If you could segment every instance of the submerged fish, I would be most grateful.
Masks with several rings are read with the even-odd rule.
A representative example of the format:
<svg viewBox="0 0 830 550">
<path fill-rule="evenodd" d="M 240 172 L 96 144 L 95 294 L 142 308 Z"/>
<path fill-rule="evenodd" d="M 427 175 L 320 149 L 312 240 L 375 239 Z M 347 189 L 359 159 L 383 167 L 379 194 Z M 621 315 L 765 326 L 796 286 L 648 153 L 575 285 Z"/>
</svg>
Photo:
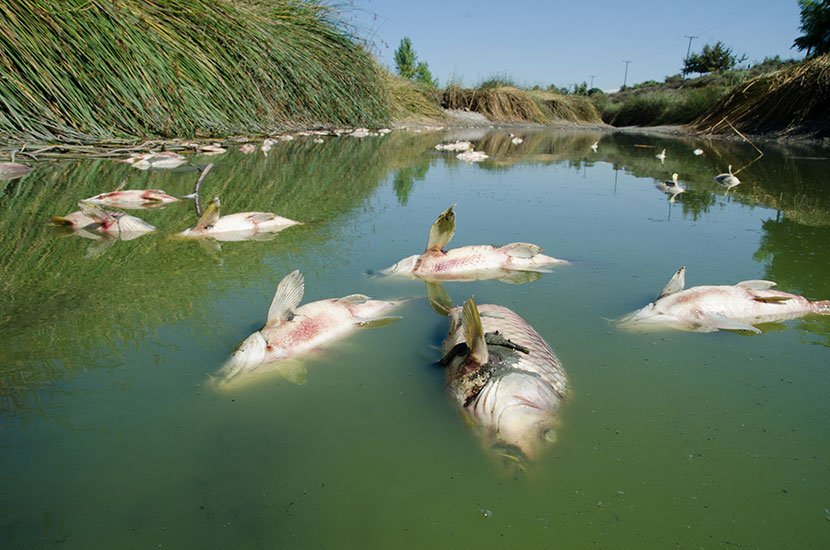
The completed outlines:
<svg viewBox="0 0 830 550">
<path fill-rule="evenodd" d="M 754 325 L 797 318 L 812 313 L 830 315 L 830 300 L 812 302 L 801 296 L 780 291 L 770 290 L 776 284 L 770 281 L 756 280 L 743 281 L 734 285 L 700 286 L 685 289 L 685 267 L 681 267 L 665 287 L 656 301 L 618 320 L 617 325 L 636 330 L 653 330 L 661 328 L 670 328 L 698 332 L 711 332 L 721 329 L 761 333 Z"/>
<path fill-rule="evenodd" d="M 243 212 L 224 216 L 220 216 L 220 200 L 216 196 L 202 213 L 196 226 L 179 234 L 179 236 L 194 238 L 210 237 L 217 240 L 228 241 L 246 240 L 278 232 L 288 227 L 303 223 L 266 212 Z"/>
<path fill-rule="evenodd" d="M 356 294 L 334 299 L 321 300 L 299 306 L 304 293 L 304 278 L 298 270 L 288 275 L 279 283 L 264 327 L 244 340 L 217 374 L 220 385 L 226 385 L 252 374 L 270 371 L 277 363 L 297 357 L 342 338 L 360 328 L 382 326 L 399 318 L 385 315 L 404 301 L 391 301 L 373 300 L 364 295 Z"/>
<path fill-rule="evenodd" d="M 431 227 L 427 246 L 423 254 L 410 256 L 381 271 L 382 275 L 393 275 L 406 276 L 435 281 L 464 281 L 488 279 L 510 280 L 519 272 L 548 272 L 553 265 L 564 264 L 569 262 L 541 254 L 541 247 L 533 244 L 517 242 L 498 247 L 487 245 L 468 246 L 444 251 L 443 248 L 450 242 L 455 232 L 455 214 L 452 206 L 440 214 Z"/>
<path fill-rule="evenodd" d="M 555 441 L 559 410 L 567 393 L 568 385 L 566 374 L 559 360 L 545 341 L 524 319 L 508 308 L 489 304 L 477 305 L 471 297 L 464 305 L 451 310 L 449 334 L 444 343 L 444 356 L 440 363 L 445 366 L 449 391 L 482 438 L 485 444 L 506 458 L 520 462 L 537 459 L 546 444 Z"/>
<path fill-rule="evenodd" d="M 155 169 L 171 169 L 182 165 L 188 162 L 186 158 L 174 152 L 166 151 L 160 152 L 134 154 L 122 161 L 132 165 L 135 168 L 142 170 Z"/>
<path fill-rule="evenodd" d="M 93 231 L 108 235 L 120 240 L 131 240 L 155 230 L 155 227 L 141 219 L 122 212 L 107 211 L 94 204 L 83 201 L 78 203 L 80 210 L 64 216 L 53 216 L 50 221 L 55 225 L 68 227 L 77 230 Z"/>
<path fill-rule="evenodd" d="M 85 199 L 84 202 L 119 208 L 147 208 L 156 207 L 179 201 L 180 199 L 166 193 L 162 190 L 154 189 L 147 189 L 145 190 L 122 190 L 104 193 Z"/>
</svg>

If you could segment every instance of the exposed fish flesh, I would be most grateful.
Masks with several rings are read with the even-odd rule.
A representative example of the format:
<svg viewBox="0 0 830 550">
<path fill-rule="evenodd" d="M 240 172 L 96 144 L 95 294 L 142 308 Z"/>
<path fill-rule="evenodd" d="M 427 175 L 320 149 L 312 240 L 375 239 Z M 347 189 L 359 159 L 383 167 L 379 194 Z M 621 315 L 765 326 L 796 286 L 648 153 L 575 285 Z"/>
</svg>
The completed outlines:
<svg viewBox="0 0 830 550">
<path fill-rule="evenodd" d="M 153 189 L 146 190 L 123 190 L 104 193 L 85 199 L 84 202 L 119 208 L 149 208 L 156 207 L 175 202 L 181 199 L 168 194 L 161 190 Z"/>
<path fill-rule="evenodd" d="M 264 327 L 244 340 L 234 352 L 229 360 L 217 374 L 219 383 L 225 385 L 255 373 L 267 372 L 277 363 L 297 357 L 340 339 L 360 328 L 382 326 L 397 319 L 386 314 L 404 302 L 399 300 L 391 301 L 373 300 L 364 295 L 356 294 L 334 299 L 326 299 L 299 306 L 304 293 L 304 278 L 298 270 L 288 275 L 279 283 Z"/>
<path fill-rule="evenodd" d="M 278 232 L 291 226 L 301 224 L 300 222 L 279 216 L 273 213 L 263 212 L 244 212 L 220 216 L 220 201 L 217 196 L 204 210 L 196 226 L 179 234 L 183 237 L 198 238 L 207 237 L 222 241 L 233 241 L 253 239 L 261 236 Z"/>
<path fill-rule="evenodd" d="M 468 246 L 444 251 L 443 248 L 450 242 L 455 232 L 455 214 L 452 206 L 440 214 L 431 227 L 427 246 L 423 254 L 410 256 L 381 271 L 383 275 L 409 276 L 431 281 L 462 281 L 492 279 L 509 280 L 515 276 L 517 272 L 548 272 L 552 266 L 569 262 L 541 254 L 541 247 L 533 244 L 517 242 L 498 247 L 487 245 Z"/>
<path fill-rule="evenodd" d="M 558 413 L 567 393 L 568 385 L 566 374 L 559 360 L 544 339 L 520 316 L 506 307 L 488 304 L 477 305 L 471 297 L 464 305 L 451 310 L 449 334 L 444 343 L 444 356 L 440 363 L 447 367 L 446 376 L 450 394 L 479 433 L 486 447 L 492 448 L 504 457 L 521 462 L 538 458 L 545 445 L 556 440 L 556 430 L 559 424 Z"/>
<path fill-rule="evenodd" d="M 720 329 L 761 333 L 754 325 L 797 318 L 810 314 L 830 315 L 830 300 L 812 302 L 801 296 L 771 289 L 776 283 L 763 280 L 747 280 L 733 285 L 697 286 L 685 290 L 685 267 L 681 267 L 671 279 L 656 301 L 618 320 L 617 324 L 625 328 L 645 331 L 663 328 L 670 328 L 698 332 L 712 332 Z"/>
</svg>

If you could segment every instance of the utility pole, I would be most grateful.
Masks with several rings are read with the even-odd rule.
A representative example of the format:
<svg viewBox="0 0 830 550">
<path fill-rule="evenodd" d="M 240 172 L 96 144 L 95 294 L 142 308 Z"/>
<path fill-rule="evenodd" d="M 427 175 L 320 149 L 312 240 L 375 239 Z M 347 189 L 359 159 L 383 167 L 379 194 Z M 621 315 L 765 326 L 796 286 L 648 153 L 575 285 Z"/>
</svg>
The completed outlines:
<svg viewBox="0 0 830 550">
<path fill-rule="evenodd" d="M 690 40 L 688 45 L 686 57 L 685 56 L 684 63 L 683 76 L 685 79 L 686 73 L 687 75 L 686 66 L 689 58 L 691 45 L 693 39 L 698 38 L 698 36 L 688 35 L 683 35 Z"/>
<path fill-rule="evenodd" d="M 598 76 L 596 75 L 589 75 L 590 79 L 590 85 L 589 89 L 593 89 L 593 84 L 595 76 Z"/>
<path fill-rule="evenodd" d="M 625 89 L 627 81 L 627 79 L 628 65 L 632 62 L 629 60 L 624 60 L 623 63 L 625 63 L 626 67 L 625 68 L 625 73 L 624 82 L 621 89 Z"/>
</svg>

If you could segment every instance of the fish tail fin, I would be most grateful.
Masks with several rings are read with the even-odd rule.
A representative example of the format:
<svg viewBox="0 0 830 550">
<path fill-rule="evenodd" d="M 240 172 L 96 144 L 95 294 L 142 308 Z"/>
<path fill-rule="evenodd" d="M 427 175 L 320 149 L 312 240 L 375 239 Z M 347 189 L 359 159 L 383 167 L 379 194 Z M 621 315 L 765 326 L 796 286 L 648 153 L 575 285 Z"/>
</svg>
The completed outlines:
<svg viewBox="0 0 830 550">
<path fill-rule="evenodd" d="M 426 250 L 441 250 L 450 242 L 454 235 L 456 227 L 455 214 L 453 210 L 455 205 L 452 205 L 440 214 L 430 229 Z"/>
<path fill-rule="evenodd" d="M 486 342 L 483 327 L 475 300 L 472 296 L 464 304 L 462 312 L 462 319 L 465 341 L 470 351 L 471 356 L 476 363 L 480 365 L 486 364 L 489 359 L 489 353 Z"/>
<path fill-rule="evenodd" d="M 51 216 L 49 221 L 52 225 L 59 226 L 74 226 L 74 222 L 70 219 L 66 217 L 62 216 Z"/>
<path fill-rule="evenodd" d="M 195 228 L 198 229 L 206 229 L 216 224 L 220 216 L 221 201 L 220 201 L 219 197 L 215 197 L 204 209 L 199 219 Z"/>
</svg>

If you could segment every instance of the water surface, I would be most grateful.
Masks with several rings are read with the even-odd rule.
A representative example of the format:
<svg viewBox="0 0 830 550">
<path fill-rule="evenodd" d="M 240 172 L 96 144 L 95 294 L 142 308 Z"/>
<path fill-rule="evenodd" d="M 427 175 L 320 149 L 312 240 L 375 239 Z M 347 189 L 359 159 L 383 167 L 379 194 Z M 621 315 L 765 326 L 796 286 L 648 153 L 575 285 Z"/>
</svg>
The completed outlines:
<svg viewBox="0 0 830 550">
<path fill-rule="evenodd" d="M 45 224 L 49 216 L 74 211 L 76 200 L 119 187 L 158 188 L 179 195 L 192 191 L 195 171 L 143 172 L 109 161 L 87 160 L 42 164 L 24 180 L 0 183 L 0 422 L 2 428 L 0 542 L 5 547 L 408 547 L 712 547 L 819 548 L 830 543 L 830 400 L 830 317 L 812 317 L 764 327 L 764 334 L 623 333 L 608 322 L 651 301 L 679 266 L 687 265 L 687 284 L 729 284 L 748 279 L 774 279 L 781 289 L 816 299 L 830 298 L 830 201 L 826 192 L 827 150 L 765 146 L 761 160 L 749 145 L 594 132 L 515 131 L 525 142 L 513 146 L 506 130 L 470 131 L 476 147 L 492 157 L 481 164 L 466 164 L 432 147 L 456 134 L 397 132 L 385 137 L 300 139 L 275 145 L 268 157 L 231 152 L 218 157 L 192 157 L 191 165 L 215 162 L 202 194 L 221 197 L 224 211 L 269 210 L 306 223 L 264 241 L 203 244 L 171 237 L 197 221 L 192 203 L 186 201 L 151 211 L 134 211 L 160 230 L 132 241 L 102 242 L 65 234 Z M 431 221 L 450 204 L 456 204 L 458 230 L 451 246 L 532 241 L 570 264 L 523 286 L 490 281 L 444 285 L 457 304 L 468 298 L 509 306 L 530 322 L 560 356 L 572 384 L 558 440 L 524 475 L 507 472 L 480 444 L 444 391 L 443 373 L 435 365 L 448 324 L 427 304 L 422 282 L 376 278 L 368 274 L 423 250 Z M 306 275 L 305 302 L 360 292 L 378 298 L 412 297 L 395 324 L 365 331 L 307 359 L 304 385 L 274 377 L 234 392 L 217 392 L 207 383 L 240 341 L 263 324 L 277 282 L 295 268 Z M 673 202 L 654 187 L 674 171 L 689 189 Z M 726 194 L 711 178 L 731 164 L 744 183 Z M 665 147 L 665 164 L 653 156 Z"/>
</svg>

